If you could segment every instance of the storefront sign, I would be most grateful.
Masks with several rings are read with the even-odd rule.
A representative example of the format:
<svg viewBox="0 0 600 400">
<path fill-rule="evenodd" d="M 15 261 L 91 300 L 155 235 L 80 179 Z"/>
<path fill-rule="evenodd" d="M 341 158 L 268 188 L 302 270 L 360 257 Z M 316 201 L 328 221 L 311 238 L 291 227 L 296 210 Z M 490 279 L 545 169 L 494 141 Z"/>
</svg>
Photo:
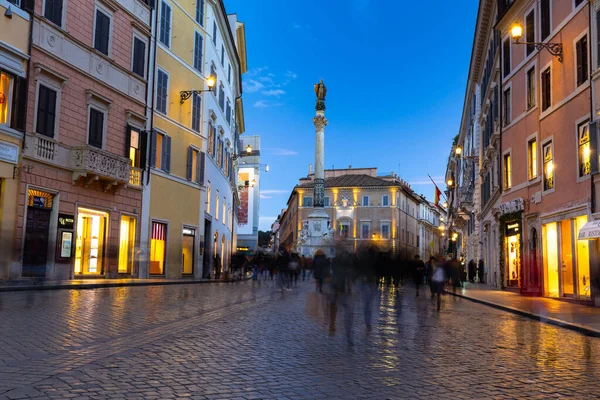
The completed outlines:
<svg viewBox="0 0 600 400">
<path fill-rule="evenodd" d="M 595 239 L 600 238 L 600 221 L 590 221 L 585 224 L 580 230 L 578 234 L 578 240 L 591 240 Z"/>
<path fill-rule="evenodd" d="M 523 211 L 524 207 L 524 202 L 523 198 L 519 198 L 514 200 L 504 203 L 500 205 L 500 211 L 501 215 L 503 215 L 519 211 Z"/>
<path fill-rule="evenodd" d="M 11 143 L 5 142 L 0 142 L 0 160 L 5 161 L 11 163 L 17 164 L 18 160 L 19 150 L 19 146 Z"/>
<path fill-rule="evenodd" d="M 74 229 L 74 217 L 73 215 L 65 214 L 59 214 L 58 219 L 59 228 L 64 229 Z"/>
<path fill-rule="evenodd" d="M 516 235 L 520 233 L 520 223 L 516 222 L 517 223 L 509 223 L 505 225 L 505 236 L 512 236 Z"/>
</svg>

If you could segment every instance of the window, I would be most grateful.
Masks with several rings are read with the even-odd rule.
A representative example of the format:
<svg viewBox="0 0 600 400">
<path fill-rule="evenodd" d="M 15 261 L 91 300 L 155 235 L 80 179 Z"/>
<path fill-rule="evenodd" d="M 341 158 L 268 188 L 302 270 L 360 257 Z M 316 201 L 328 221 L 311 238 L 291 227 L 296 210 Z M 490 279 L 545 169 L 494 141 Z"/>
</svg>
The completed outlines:
<svg viewBox="0 0 600 400">
<path fill-rule="evenodd" d="M 508 39 L 503 42 L 503 77 L 507 77 L 510 74 L 511 70 L 510 46 L 510 39 Z"/>
<path fill-rule="evenodd" d="M 99 148 L 103 148 L 103 142 L 104 120 L 105 114 L 101 111 L 94 108 L 90 108 L 89 120 L 88 139 L 88 144 L 95 147 Z"/>
<path fill-rule="evenodd" d="M 194 50 L 193 61 L 193 66 L 197 71 L 202 72 L 202 57 L 203 39 L 202 35 L 198 32 L 195 32 Z"/>
<path fill-rule="evenodd" d="M 223 111 L 224 113 L 225 107 L 225 98 L 224 87 L 222 83 L 222 81 L 219 86 L 219 104 L 221 111 Z"/>
<path fill-rule="evenodd" d="M 512 185 L 512 179 L 511 175 L 512 173 L 511 160 L 511 156 L 510 154 L 506 154 L 505 156 L 504 154 L 504 183 L 505 189 L 510 189 Z"/>
<path fill-rule="evenodd" d="M 575 5 L 576 7 L 580 5 L 583 1 L 584 0 L 575 0 Z"/>
<path fill-rule="evenodd" d="M 166 254 L 167 224 L 156 222 L 152 222 L 152 226 L 150 250 L 150 275 L 163 275 L 165 271 L 164 270 L 166 259 Z"/>
<path fill-rule="evenodd" d="M 350 229 L 350 224 L 347 222 L 342 222 L 340 225 L 340 236 L 345 239 L 346 239 L 349 237 Z"/>
<path fill-rule="evenodd" d="M 330 205 L 330 197 L 326 196 L 325 198 L 324 196 L 324 207 L 329 207 Z"/>
<path fill-rule="evenodd" d="M 543 163 L 544 183 L 543 190 L 549 190 L 554 189 L 555 185 L 554 178 L 553 153 L 552 142 L 549 142 L 543 145 Z"/>
<path fill-rule="evenodd" d="M 224 45 L 225 44 L 222 44 L 221 49 L 221 65 L 224 67 L 225 52 Z"/>
<path fill-rule="evenodd" d="M 208 141 L 207 148 L 208 153 L 213 157 L 215 156 L 215 149 L 216 131 L 212 122 L 211 120 L 209 123 Z"/>
<path fill-rule="evenodd" d="M 206 209 L 206 213 L 210 214 L 211 212 L 211 189 L 209 185 L 207 188 L 207 192 Z"/>
<path fill-rule="evenodd" d="M 57 91 L 49 88 L 43 85 L 40 85 L 38 91 L 38 101 L 36 125 L 36 132 L 43 135 L 53 138 L 55 134 L 56 111 Z"/>
<path fill-rule="evenodd" d="M 526 17 L 525 21 L 526 37 L 526 41 L 530 43 L 535 42 L 535 13 L 533 9 Z M 534 51 L 535 47 L 534 45 L 528 44 L 526 47 L 526 54 L 529 55 Z"/>
<path fill-rule="evenodd" d="M 402 230 L 401 241 L 404 242 L 405 240 L 405 230 L 403 227 Z"/>
<path fill-rule="evenodd" d="M 547 69 L 543 71 L 541 77 L 542 111 L 547 110 L 551 105 L 551 71 L 549 66 Z"/>
<path fill-rule="evenodd" d="M 202 27 L 204 24 L 204 0 L 196 0 L 196 22 L 198 22 Z"/>
<path fill-rule="evenodd" d="M 132 70 L 136 74 L 143 78 L 145 77 L 146 48 L 146 42 L 137 37 L 134 37 L 133 42 Z"/>
<path fill-rule="evenodd" d="M 45 0 L 45 4 L 44 17 L 53 23 L 60 27 L 62 27 L 63 2 L 63 0 Z"/>
<path fill-rule="evenodd" d="M 550 0 L 540 0 L 541 24 L 541 41 L 545 41 L 550 34 L 551 30 L 551 17 Z"/>
<path fill-rule="evenodd" d="M 227 207 L 226 200 L 227 199 L 223 198 L 222 209 L 222 215 L 223 223 L 226 224 L 227 212 Z"/>
<path fill-rule="evenodd" d="M 537 177 L 537 143 L 536 139 L 533 139 L 528 142 L 528 176 L 530 180 Z"/>
<path fill-rule="evenodd" d="M 110 33 L 110 29 L 111 17 L 106 13 L 101 10 L 97 9 L 96 12 L 94 42 L 94 48 L 104 54 L 108 56 L 109 54 Z"/>
<path fill-rule="evenodd" d="M 231 73 L 232 71 L 230 63 L 228 66 L 228 81 L 230 85 L 231 83 Z"/>
<path fill-rule="evenodd" d="M 597 59 L 597 66 L 599 66 L 600 68 L 600 10 L 599 8 L 596 12 L 596 33 Z"/>
<path fill-rule="evenodd" d="M 383 197 L 382 195 L 382 206 L 389 206 L 389 197 L 388 195 L 384 195 Z"/>
<path fill-rule="evenodd" d="M 20 0 L 8 0 L 8 2 L 20 7 Z"/>
<path fill-rule="evenodd" d="M 313 198 L 311 197 L 303 197 L 303 207 L 312 207 L 313 205 Z"/>
<path fill-rule="evenodd" d="M 219 195 L 219 191 L 216 192 L 215 203 L 215 219 L 218 220 L 219 218 L 219 209 L 220 211 L 219 204 L 219 200 L 220 202 Z"/>
<path fill-rule="evenodd" d="M 404 211 L 405 207 L 405 202 L 403 198 L 402 203 L 401 209 Z"/>
<path fill-rule="evenodd" d="M 13 101 L 12 97 L 13 89 L 13 77 L 0 71 L 0 125 L 9 125 L 11 121 L 11 106 Z"/>
<path fill-rule="evenodd" d="M 587 34 L 580 39 L 576 43 L 576 59 L 577 67 L 576 65 L 577 83 L 577 87 L 584 83 L 588 80 L 588 59 L 587 38 Z"/>
<path fill-rule="evenodd" d="M 591 170 L 590 143 L 589 127 L 589 123 L 587 121 L 578 125 L 578 147 L 579 169 L 579 177 L 583 177 L 589 175 Z"/>
<path fill-rule="evenodd" d="M 536 100 L 535 81 L 536 83 L 535 67 L 531 67 L 527 72 L 527 108 L 528 110 L 532 108 L 536 105 Z"/>
<path fill-rule="evenodd" d="M 504 126 L 506 126 L 510 124 L 511 120 L 511 89 L 509 88 L 504 91 L 503 100 L 503 108 Z"/>
<path fill-rule="evenodd" d="M 390 225 L 388 224 L 382 224 L 381 227 L 381 238 L 384 239 L 389 239 L 390 237 Z"/>
<path fill-rule="evenodd" d="M 131 274 L 133 270 L 136 230 L 136 219 L 129 216 L 121 216 L 120 233 L 119 259 L 118 266 L 118 273 L 125 274 Z"/>
<path fill-rule="evenodd" d="M 192 122 L 191 126 L 193 131 L 200 132 L 201 122 L 201 95 L 198 93 L 193 93 L 192 100 Z"/>
<path fill-rule="evenodd" d="M 416 247 L 419 247 L 420 243 L 420 237 L 418 234 L 416 237 Z"/>
<path fill-rule="evenodd" d="M 216 153 L 217 159 L 217 166 L 220 167 L 222 166 L 223 160 L 223 142 L 221 139 L 217 139 L 217 155 Z"/>
<path fill-rule="evenodd" d="M 369 239 L 370 237 L 370 224 L 368 223 L 362 223 L 361 226 L 361 238 L 364 239 Z"/>
<path fill-rule="evenodd" d="M 227 99 L 226 108 L 226 113 L 225 111 L 226 117 L 226 119 L 229 125 L 231 125 L 231 104 L 229 99 Z"/>
<path fill-rule="evenodd" d="M 152 166 L 165 172 L 170 172 L 171 156 L 171 137 L 154 131 L 152 134 L 152 143 L 150 159 L 151 159 L 151 166 Z"/>
<path fill-rule="evenodd" d="M 202 153 L 197 149 L 191 146 L 188 149 L 187 174 L 187 180 L 201 184 L 203 183 L 204 177 L 204 153 Z"/>
<path fill-rule="evenodd" d="M 363 196 L 362 199 L 362 206 L 369 206 L 369 197 L 367 196 Z"/>
<path fill-rule="evenodd" d="M 167 114 L 168 91 L 169 77 L 167 73 L 160 69 L 158 69 L 157 78 L 157 99 L 156 110 L 164 114 Z"/>
<path fill-rule="evenodd" d="M 163 0 L 161 3 L 160 24 L 159 41 L 165 45 L 165 46 L 170 47 L 171 35 L 171 23 L 172 11 L 170 6 Z"/>
<path fill-rule="evenodd" d="M 217 39 L 217 25 L 216 21 L 213 21 L 213 43 L 216 47 Z"/>
<path fill-rule="evenodd" d="M 215 85 L 216 85 L 217 79 L 217 74 L 216 67 L 214 63 L 211 63 L 211 74 L 215 79 Z M 218 92 L 216 86 L 212 89 L 212 91 L 216 98 L 218 97 Z"/>
</svg>

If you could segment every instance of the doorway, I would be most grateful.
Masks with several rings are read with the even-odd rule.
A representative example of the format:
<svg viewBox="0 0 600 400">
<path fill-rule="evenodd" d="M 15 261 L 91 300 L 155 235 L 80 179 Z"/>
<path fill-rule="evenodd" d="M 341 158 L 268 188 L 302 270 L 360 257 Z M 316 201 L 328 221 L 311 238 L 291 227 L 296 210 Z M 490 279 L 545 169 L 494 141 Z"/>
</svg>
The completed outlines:
<svg viewBox="0 0 600 400">
<path fill-rule="evenodd" d="M 94 210 L 78 208 L 77 231 L 75 261 L 75 266 L 74 271 L 76 275 L 102 275 L 104 272 L 104 263 L 106 236 L 108 217 L 108 213 Z"/>
<path fill-rule="evenodd" d="M 193 275 L 194 271 L 195 247 L 195 229 L 187 228 L 183 228 L 182 251 L 182 275 Z"/>
<path fill-rule="evenodd" d="M 210 235 L 211 231 L 211 226 L 212 224 L 210 220 L 206 219 L 205 218 L 204 237 L 206 238 L 204 242 L 203 257 L 203 261 L 202 272 L 203 278 L 208 278 L 211 274 L 211 262 L 212 256 Z"/>
<path fill-rule="evenodd" d="M 48 255 L 49 234 L 51 215 L 53 204 L 53 195 L 39 190 L 28 189 L 27 213 L 23 254 L 23 258 L 22 277 L 29 277 L 42 278 L 46 276 L 46 266 Z"/>
</svg>

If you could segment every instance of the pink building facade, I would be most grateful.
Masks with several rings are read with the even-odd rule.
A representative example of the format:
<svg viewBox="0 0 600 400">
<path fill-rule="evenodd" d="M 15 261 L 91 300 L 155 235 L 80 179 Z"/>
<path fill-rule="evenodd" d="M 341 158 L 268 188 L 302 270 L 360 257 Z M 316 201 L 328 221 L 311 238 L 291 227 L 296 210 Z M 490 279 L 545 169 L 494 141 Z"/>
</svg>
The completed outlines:
<svg viewBox="0 0 600 400">
<path fill-rule="evenodd" d="M 85 277 L 137 277 L 139 233 L 139 217 L 142 207 L 142 187 L 146 155 L 147 87 L 151 21 L 151 8 L 142 0 L 36 0 L 33 19 L 27 121 L 20 178 L 15 253 L 10 278 L 35 277 L 66 279 Z"/>
<path fill-rule="evenodd" d="M 500 0 L 498 4 L 501 63 L 500 121 L 502 125 L 501 144 L 501 169 L 502 195 L 499 210 L 501 256 L 499 260 L 503 286 L 519 291 L 525 295 L 592 300 L 591 242 L 578 240 L 578 233 L 592 217 L 591 155 L 594 140 L 590 134 L 591 121 L 590 56 L 590 5 L 587 1 L 572 0 L 512 1 Z M 520 43 L 511 36 L 511 29 L 516 23 L 524 27 Z M 522 43 L 561 44 L 562 53 L 557 45 L 550 50 Z"/>
</svg>

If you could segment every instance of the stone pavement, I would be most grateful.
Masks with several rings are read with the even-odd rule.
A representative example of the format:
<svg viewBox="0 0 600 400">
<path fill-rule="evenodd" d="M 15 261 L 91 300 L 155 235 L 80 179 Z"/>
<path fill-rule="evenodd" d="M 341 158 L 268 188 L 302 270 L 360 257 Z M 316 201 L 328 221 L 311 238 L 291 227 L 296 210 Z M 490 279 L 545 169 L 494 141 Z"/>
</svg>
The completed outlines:
<svg viewBox="0 0 600 400">
<path fill-rule="evenodd" d="M 37 398 L 41 399 L 178 398 L 215 399 L 355 399 L 474 398 L 487 399 L 572 397 L 593 399 L 600 396 L 600 340 L 452 296 L 444 296 L 441 313 L 427 296 L 415 297 L 411 287 L 396 291 L 390 289 L 340 296 L 332 308 L 329 294 L 317 294 L 308 282 L 291 291 L 277 291 L 270 282 L 259 286 L 250 282 L 237 284 L 189 285 L 108 288 L 81 291 L 73 290 L 0 293 L 0 399 Z M 363 294 L 374 293 L 371 331 L 365 327 Z"/>
<path fill-rule="evenodd" d="M 127 278 L 123 279 L 84 279 L 62 280 L 28 279 L 14 281 L 0 280 L 0 292 L 7 292 L 37 290 L 81 289 L 90 289 L 106 287 L 139 286 L 169 285 L 176 284 L 182 284 L 220 282 L 216 280 L 204 279 L 170 279 L 158 278 L 142 279 Z"/>
<path fill-rule="evenodd" d="M 600 337 L 600 308 L 584 304 L 548 298 L 520 296 L 520 294 L 508 291 L 503 291 L 484 285 L 465 283 L 465 287 L 456 295 L 484 304 L 532 318 L 541 321 L 574 330 L 591 336 Z"/>
</svg>

